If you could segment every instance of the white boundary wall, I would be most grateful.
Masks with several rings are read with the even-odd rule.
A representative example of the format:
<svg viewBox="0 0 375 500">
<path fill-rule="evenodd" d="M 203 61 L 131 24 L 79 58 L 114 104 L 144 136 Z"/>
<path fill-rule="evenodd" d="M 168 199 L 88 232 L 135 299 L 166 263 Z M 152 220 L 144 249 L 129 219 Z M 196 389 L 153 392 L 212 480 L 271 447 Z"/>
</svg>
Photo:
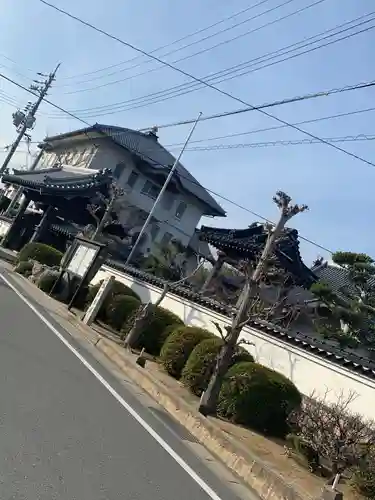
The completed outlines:
<svg viewBox="0 0 375 500">
<path fill-rule="evenodd" d="M 275 370 L 292 380 L 303 394 L 309 395 L 313 392 L 318 395 L 324 395 L 328 389 L 327 399 L 333 401 L 342 393 L 355 392 L 358 396 L 352 403 L 351 410 L 366 417 L 375 419 L 375 381 L 355 373 L 345 368 L 327 361 L 304 350 L 272 337 L 250 327 L 244 327 L 242 336 L 253 342 L 255 346 L 246 346 L 257 362 Z M 170 310 L 180 317 L 186 324 L 202 327 L 219 335 L 212 321 L 219 323 L 222 327 L 231 323 L 230 319 L 225 316 L 175 295 L 169 292 L 162 303 L 162 307 Z M 161 295 L 161 289 L 131 276 L 115 270 L 104 265 L 91 283 L 94 284 L 111 275 L 131 288 L 138 294 L 143 302 L 154 301 Z"/>
</svg>

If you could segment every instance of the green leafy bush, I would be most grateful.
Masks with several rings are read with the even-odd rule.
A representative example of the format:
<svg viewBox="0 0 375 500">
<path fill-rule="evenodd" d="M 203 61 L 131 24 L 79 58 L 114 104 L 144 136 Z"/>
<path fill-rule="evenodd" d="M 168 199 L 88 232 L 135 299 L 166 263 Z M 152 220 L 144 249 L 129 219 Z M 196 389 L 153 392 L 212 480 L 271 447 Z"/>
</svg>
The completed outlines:
<svg viewBox="0 0 375 500">
<path fill-rule="evenodd" d="M 48 245 L 41 243 L 28 243 L 23 247 L 18 256 L 18 262 L 22 262 L 32 260 L 34 260 L 49 267 L 59 266 L 61 260 L 63 256 L 62 252 Z"/>
<path fill-rule="evenodd" d="M 40 277 L 38 283 L 38 288 L 42 290 L 44 292 L 48 294 L 50 293 L 52 289 L 58 278 L 58 273 L 56 273 L 48 271 L 49 272 L 44 272 Z"/>
<path fill-rule="evenodd" d="M 178 379 L 189 357 L 195 346 L 205 339 L 208 339 L 214 335 L 206 330 L 196 327 L 182 326 L 175 329 L 167 338 L 161 350 L 160 356 L 164 367 L 170 375 Z"/>
<path fill-rule="evenodd" d="M 355 470 L 352 479 L 352 485 L 356 491 L 364 497 L 368 499 L 375 500 L 375 444 L 370 451 L 368 455 L 362 462 Z"/>
<path fill-rule="evenodd" d="M 287 420 L 290 413 L 300 406 L 302 398 L 298 390 L 292 382 L 282 375 L 270 369 L 255 363 L 243 362 L 235 365 L 229 370 L 224 380 L 221 390 L 217 409 L 219 415 L 236 423 L 248 426 L 265 434 L 274 436 L 283 437 L 288 433 L 288 425 Z"/>
<path fill-rule="evenodd" d="M 134 297 L 127 295 L 116 295 L 112 300 L 106 307 L 106 316 L 108 325 L 109 325 L 116 330 L 120 331 L 123 325 L 128 318 L 138 309 L 141 304 L 140 300 Z"/>
<path fill-rule="evenodd" d="M 115 280 L 112 285 L 111 289 L 108 294 L 101 307 L 97 314 L 97 318 L 105 322 L 108 320 L 106 313 L 110 304 L 112 303 L 114 298 L 119 295 L 124 295 L 132 297 L 140 301 L 138 294 L 129 287 L 123 283 Z M 85 302 L 87 307 L 89 306 L 97 294 L 100 288 L 103 281 L 102 279 L 101 281 L 94 285 L 89 287 L 87 293 L 86 298 L 81 297 L 81 302 Z"/>
<path fill-rule="evenodd" d="M 195 395 L 200 396 L 206 389 L 213 372 L 217 357 L 223 344 L 223 340 L 219 337 L 215 337 L 204 340 L 193 349 L 183 369 L 181 379 L 182 383 L 192 391 Z M 241 347 L 237 349 L 231 364 L 232 365 L 239 362 L 253 362 L 254 360 L 250 353 Z"/>
<path fill-rule="evenodd" d="M 156 307 L 154 306 L 147 324 L 143 330 L 137 342 L 137 348 L 144 348 L 150 355 L 159 356 L 162 347 L 166 339 L 171 331 L 171 327 L 174 325 L 178 326 L 183 324 L 182 320 L 176 315 L 170 311 L 161 307 Z M 134 315 L 132 315 L 123 327 L 123 336 L 125 337 L 132 327 L 134 323 Z"/>
<path fill-rule="evenodd" d="M 30 276 L 32 274 L 33 264 L 32 262 L 26 261 L 21 261 L 15 266 L 14 271 L 26 277 Z"/>
</svg>

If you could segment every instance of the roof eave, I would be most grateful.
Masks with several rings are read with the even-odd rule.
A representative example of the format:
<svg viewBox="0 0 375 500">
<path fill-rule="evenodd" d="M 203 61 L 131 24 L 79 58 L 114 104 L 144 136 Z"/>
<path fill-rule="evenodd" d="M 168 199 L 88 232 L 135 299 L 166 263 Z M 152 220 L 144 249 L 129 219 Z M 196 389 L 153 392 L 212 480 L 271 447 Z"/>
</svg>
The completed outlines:
<svg viewBox="0 0 375 500">
<path fill-rule="evenodd" d="M 44 139 L 43 143 L 66 139 L 72 137 L 83 134 L 98 130 L 97 125 L 97 124 L 92 125 L 94 126 L 89 126 L 84 128 L 69 132 L 64 133 L 53 136 L 48 136 Z"/>
</svg>

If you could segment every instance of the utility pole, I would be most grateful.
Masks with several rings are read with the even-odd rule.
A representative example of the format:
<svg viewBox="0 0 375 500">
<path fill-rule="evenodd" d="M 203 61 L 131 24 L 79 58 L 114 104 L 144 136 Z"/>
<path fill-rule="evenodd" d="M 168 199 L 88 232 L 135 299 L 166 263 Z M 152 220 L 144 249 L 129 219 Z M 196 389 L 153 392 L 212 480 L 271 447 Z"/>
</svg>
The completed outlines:
<svg viewBox="0 0 375 500">
<path fill-rule="evenodd" d="M 59 63 L 53 72 L 48 75 L 48 76 L 38 72 L 39 76 L 47 78 L 42 82 L 34 79 L 34 83 L 29 87 L 38 97 L 37 101 L 33 104 L 29 102 L 23 111 L 19 110 L 13 114 L 13 123 L 18 132 L 18 136 L 12 145 L 0 169 L 0 175 L 4 173 L 20 143 L 27 131 L 33 128 L 36 120 L 35 115 L 39 107 L 55 79 L 57 71 L 60 65 Z"/>
<path fill-rule="evenodd" d="M 200 112 L 192 127 L 184 144 L 169 173 L 164 184 L 161 189 L 141 230 L 136 241 L 135 242 L 125 264 L 129 265 L 137 247 L 150 222 L 161 199 L 163 195 L 166 190 L 169 183 L 187 146 L 195 129 L 202 114 L 201 112 Z"/>
<path fill-rule="evenodd" d="M 5 212 L 5 216 L 9 216 L 11 213 L 13 209 L 22 195 L 23 191 L 23 187 L 19 187 Z M 34 160 L 29 170 L 30 171 L 31 171 L 35 170 L 41 159 L 44 153 L 45 149 L 45 147 L 41 148 Z"/>
</svg>

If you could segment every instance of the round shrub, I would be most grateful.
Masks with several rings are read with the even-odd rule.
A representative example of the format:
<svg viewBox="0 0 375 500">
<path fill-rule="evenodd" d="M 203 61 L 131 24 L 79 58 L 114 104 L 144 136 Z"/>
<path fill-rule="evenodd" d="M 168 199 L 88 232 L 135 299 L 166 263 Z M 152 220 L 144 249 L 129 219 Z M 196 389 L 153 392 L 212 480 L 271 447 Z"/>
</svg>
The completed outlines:
<svg viewBox="0 0 375 500">
<path fill-rule="evenodd" d="M 190 389 L 192 393 L 200 397 L 207 387 L 213 372 L 217 357 L 223 344 L 223 340 L 219 337 L 215 337 L 204 340 L 195 347 L 188 359 L 183 370 L 181 379 L 183 384 Z M 254 361 L 253 356 L 241 347 L 237 349 L 232 361 L 231 366 L 239 362 L 245 361 L 250 362 Z"/>
<path fill-rule="evenodd" d="M 238 346 L 235 353 L 233 357 L 233 362 L 232 360 L 231 366 L 238 363 L 247 362 L 254 362 L 254 358 L 246 349 L 241 346 Z"/>
<path fill-rule="evenodd" d="M 206 330 L 196 327 L 182 326 L 175 329 L 167 338 L 161 350 L 160 356 L 164 367 L 170 375 L 178 379 L 189 357 L 195 346 L 205 339 L 212 337 L 213 335 Z"/>
<path fill-rule="evenodd" d="M 120 331 L 125 321 L 138 309 L 141 304 L 139 300 L 134 297 L 127 295 L 116 295 L 113 299 L 106 307 L 106 316 L 108 325 L 109 325 L 116 330 Z"/>
<path fill-rule="evenodd" d="M 32 274 L 33 264 L 32 262 L 26 261 L 21 261 L 15 266 L 14 271 L 26 277 L 30 276 Z"/>
<path fill-rule="evenodd" d="M 193 394 L 200 396 L 207 387 L 213 371 L 217 357 L 224 342 L 219 337 L 215 337 L 204 340 L 195 347 L 188 359 L 182 372 L 181 380 L 184 385 L 190 389 Z"/>
<path fill-rule="evenodd" d="M 112 285 L 111 289 L 108 294 L 102 305 L 100 310 L 98 314 L 98 318 L 104 320 L 106 319 L 106 311 L 109 305 L 117 295 L 124 295 L 132 297 L 140 301 L 139 295 L 129 287 L 123 283 L 115 280 Z M 103 281 L 102 279 L 101 281 L 94 285 L 89 287 L 86 300 L 87 305 L 91 304 L 91 303 L 97 294 Z"/>
<path fill-rule="evenodd" d="M 287 421 L 289 414 L 301 404 L 301 395 L 293 383 L 281 374 L 255 363 L 243 362 L 232 366 L 228 372 L 222 385 L 217 410 L 219 415 L 236 423 L 244 425 L 266 434 L 278 437 L 284 437 L 288 431 L 288 425 Z"/>
<path fill-rule="evenodd" d="M 182 320 L 176 315 L 170 311 L 161 307 L 157 307 L 153 306 L 150 317 L 139 338 L 137 344 L 136 348 L 144 348 L 150 355 L 159 356 L 162 347 L 171 330 L 170 328 L 174 325 L 178 326 L 183 324 Z M 123 327 L 123 336 L 125 337 L 132 327 L 134 323 L 134 315 L 132 315 Z"/>
<path fill-rule="evenodd" d="M 41 243 L 28 243 L 23 247 L 18 256 L 18 261 L 21 262 L 25 261 L 34 260 L 49 267 L 58 267 L 63 256 L 63 253 L 56 249 L 48 245 Z"/>
<path fill-rule="evenodd" d="M 58 278 L 59 274 L 56 272 L 51 272 L 50 270 L 46 270 L 48 271 L 43 272 L 40 277 L 37 285 L 39 289 L 48 294 L 50 293 L 52 289 Z"/>
</svg>

